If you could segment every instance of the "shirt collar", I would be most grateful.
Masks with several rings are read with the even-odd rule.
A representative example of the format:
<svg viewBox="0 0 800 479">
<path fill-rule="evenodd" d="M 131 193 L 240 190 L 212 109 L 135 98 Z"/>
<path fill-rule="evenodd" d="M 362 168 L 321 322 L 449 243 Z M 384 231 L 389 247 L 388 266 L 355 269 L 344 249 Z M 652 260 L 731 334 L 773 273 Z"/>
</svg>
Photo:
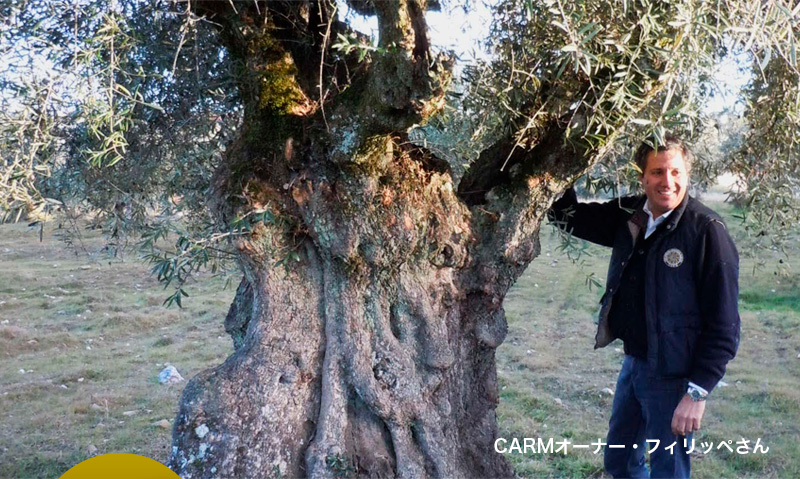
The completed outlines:
<svg viewBox="0 0 800 479">
<path fill-rule="evenodd" d="M 664 222 L 667 218 L 674 210 L 670 210 L 660 215 L 658 218 L 654 219 L 652 212 L 649 207 L 649 200 L 647 200 L 643 207 L 643 211 L 647 214 L 648 218 L 646 230 L 645 234 L 645 238 L 649 237 L 655 230 L 658 226 Z"/>
</svg>

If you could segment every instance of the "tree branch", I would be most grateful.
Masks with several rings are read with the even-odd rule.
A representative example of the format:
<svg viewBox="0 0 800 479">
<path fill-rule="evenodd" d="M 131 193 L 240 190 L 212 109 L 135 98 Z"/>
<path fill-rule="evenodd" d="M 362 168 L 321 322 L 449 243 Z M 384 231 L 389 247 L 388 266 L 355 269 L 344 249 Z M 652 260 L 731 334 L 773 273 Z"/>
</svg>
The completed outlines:
<svg viewBox="0 0 800 479">
<path fill-rule="evenodd" d="M 482 232 L 473 251 L 473 265 L 469 276 L 473 289 L 495 299 L 497 308 L 508 289 L 540 251 L 538 236 L 540 225 L 551 204 L 564 189 L 604 156 L 615 138 L 613 133 L 604 147 L 593 149 L 573 144 L 565 138 L 565 131 L 554 121 L 549 126 L 536 146 L 532 148 L 521 147 L 509 137 L 496 144 L 481 155 L 475 168 L 471 168 L 459 186 L 459 196 L 472 210 L 472 231 Z M 509 167 L 500 172 L 500 167 L 507 158 Z"/>
<path fill-rule="evenodd" d="M 386 0 L 374 3 L 379 25 L 380 39 L 378 51 L 372 56 L 369 63 L 362 71 L 363 75 L 354 81 L 349 93 L 341 96 L 332 116 L 331 129 L 333 144 L 338 146 L 333 157 L 335 161 L 348 161 L 364 141 L 371 136 L 395 133 L 404 134 L 414 125 L 421 123 L 443 108 L 445 92 L 451 78 L 453 58 L 442 53 L 432 61 L 424 14 L 426 9 L 425 0 Z"/>
<path fill-rule="evenodd" d="M 346 0 L 349 7 L 361 15 L 368 16 L 376 15 L 375 0 Z M 426 2 L 426 11 L 441 11 L 441 5 L 439 0 L 430 0 Z"/>
<path fill-rule="evenodd" d="M 324 0 L 309 3 L 286 0 L 269 2 L 235 1 L 202 1 L 192 4 L 195 13 L 209 16 L 220 25 L 221 37 L 240 67 L 239 84 L 246 111 L 251 115 L 263 115 L 266 109 L 271 115 L 292 116 L 318 122 L 328 134 L 334 162 L 348 162 L 369 136 L 404 132 L 439 111 L 444 105 L 444 94 L 450 79 L 453 58 L 442 54 L 432 61 L 424 14 L 427 7 L 424 0 L 387 0 L 374 3 L 380 30 L 380 47 L 361 60 L 357 51 L 346 54 L 330 50 L 332 42 L 325 42 L 326 35 L 331 38 L 356 33 L 337 19 L 334 4 Z M 320 97 L 323 84 L 335 87 Z M 320 102 L 325 102 L 325 119 L 321 113 Z M 367 48 L 366 38 L 360 38 Z"/>
<path fill-rule="evenodd" d="M 484 205 L 490 201 L 487 196 L 496 186 L 514 189 L 525 188 L 524 184 L 529 177 L 546 172 L 556 178 L 569 178 L 588 168 L 592 163 L 586 149 L 566 141 L 561 121 L 555 120 L 542 127 L 536 136 L 537 140 L 534 146 L 519 143 L 511 133 L 483 151 L 465 174 L 458 186 L 458 195 L 469 206 Z"/>
</svg>

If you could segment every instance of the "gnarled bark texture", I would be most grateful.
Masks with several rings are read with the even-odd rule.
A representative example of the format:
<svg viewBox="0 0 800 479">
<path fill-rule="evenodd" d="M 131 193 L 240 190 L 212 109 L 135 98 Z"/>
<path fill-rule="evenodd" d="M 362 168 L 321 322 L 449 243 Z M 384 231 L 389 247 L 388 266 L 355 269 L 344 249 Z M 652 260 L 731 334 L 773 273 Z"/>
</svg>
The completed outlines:
<svg viewBox="0 0 800 479">
<path fill-rule="evenodd" d="M 192 379 L 185 390 L 174 428 L 171 467 L 184 478 L 371 477 L 436 478 L 513 477 L 508 461 L 494 452 L 498 395 L 495 354 L 507 331 L 502 301 L 509 288 L 539 251 L 538 226 L 552 200 L 588 163 L 584 155 L 567 148 L 556 121 L 535 149 L 515 148 L 511 138 L 486 151 L 458 185 L 454 185 L 446 163 L 407 141 L 407 129 L 439 110 L 450 71 L 447 58 L 430 59 L 424 21 L 425 4 L 418 0 L 370 2 L 380 20 L 383 53 L 362 63 L 330 51 L 328 39 L 346 31 L 327 2 L 193 2 L 193 8 L 212 17 L 241 69 L 240 86 L 246 109 L 242 135 L 227 151 L 227 163 L 217 173 L 214 207 L 221 220 L 229 222 L 255 211 L 268 213 L 237 246 L 245 275 L 225 324 L 234 339 L 235 353 L 223 364 Z M 511 173 L 483 175 L 508 159 Z"/>
</svg>

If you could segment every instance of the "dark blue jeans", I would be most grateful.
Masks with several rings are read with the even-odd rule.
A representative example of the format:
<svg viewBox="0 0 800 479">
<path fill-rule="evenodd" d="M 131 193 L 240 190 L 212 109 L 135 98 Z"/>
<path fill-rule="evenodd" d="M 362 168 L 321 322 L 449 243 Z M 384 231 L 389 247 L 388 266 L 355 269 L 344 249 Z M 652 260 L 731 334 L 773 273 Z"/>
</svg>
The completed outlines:
<svg viewBox="0 0 800 479">
<path fill-rule="evenodd" d="M 655 374 L 648 365 L 647 361 L 626 355 L 619 376 L 614 397 L 604 458 L 606 471 L 615 478 L 690 478 L 690 459 L 684 446 L 684 438 L 690 445 L 692 437 L 675 436 L 670 429 L 674 411 L 687 389 L 687 381 L 680 378 L 665 378 Z M 650 454 L 650 473 L 645 464 L 645 452 L 654 449 Z M 624 446 L 612 449 L 611 445 Z M 673 448 L 667 448 L 674 443 Z"/>
</svg>

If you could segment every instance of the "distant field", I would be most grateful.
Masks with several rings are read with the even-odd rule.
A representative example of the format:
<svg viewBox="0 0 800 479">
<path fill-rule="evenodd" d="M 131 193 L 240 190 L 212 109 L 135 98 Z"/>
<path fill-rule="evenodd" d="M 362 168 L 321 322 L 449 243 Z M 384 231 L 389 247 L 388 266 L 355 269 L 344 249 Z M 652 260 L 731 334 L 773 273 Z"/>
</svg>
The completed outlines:
<svg viewBox="0 0 800 479">
<path fill-rule="evenodd" d="M 186 379 L 203 369 L 219 363 L 233 350 L 222 324 L 234 288 L 223 290 L 224 280 L 206 276 L 190 287 L 184 310 L 160 306 L 167 294 L 132 253 L 120 261 L 101 252 L 102 242 L 96 233 L 86 231 L 85 252 L 66 249 L 46 228 L 43 242 L 23 225 L 3 225 L 0 232 L 0 478 L 57 478 L 73 465 L 97 453 L 132 452 L 163 461 L 168 457 L 171 430 L 155 425 L 161 419 L 173 420 L 183 385 L 159 386 L 156 376 L 167 363 L 175 365 Z M 506 298 L 509 336 L 497 352 L 502 401 L 498 409 L 501 437 L 569 439 L 573 444 L 590 444 L 605 436 L 612 397 L 604 388 L 613 389 L 622 356 L 618 344 L 593 352 L 593 317 L 600 292 L 585 285 L 589 273 L 604 280 L 609 251 L 593 246 L 577 265 L 557 250 L 559 243 L 549 227 L 542 228 L 542 252 Z M 764 455 L 743 455 L 717 450 L 693 458 L 694 478 L 796 478 L 800 476 L 800 292 L 798 269 L 787 276 L 774 274 L 789 260 L 800 258 L 797 242 L 787 258 L 765 250 L 752 257 L 742 250 L 740 307 L 743 323 L 741 350 L 723 380 L 729 385 L 715 389 L 696 443 L 729 440 L 758 439 L 771 449 Z M 602 455 L 587 451 L 509 456 L 520 477 L 602 478 Z M 734 235 L 743 234 L 727 205 L 713 205 L 726 215 Z"/>
</svg>

